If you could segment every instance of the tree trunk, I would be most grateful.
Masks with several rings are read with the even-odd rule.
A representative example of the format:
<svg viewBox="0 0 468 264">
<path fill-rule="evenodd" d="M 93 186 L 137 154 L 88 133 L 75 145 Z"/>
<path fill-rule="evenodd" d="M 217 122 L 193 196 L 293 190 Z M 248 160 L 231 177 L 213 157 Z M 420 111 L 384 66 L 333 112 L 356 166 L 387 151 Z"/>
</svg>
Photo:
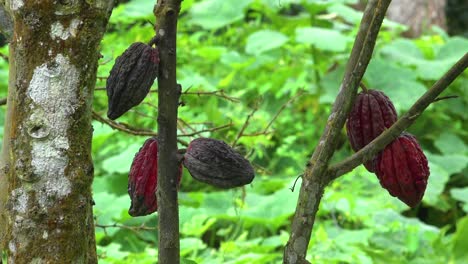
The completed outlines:
<svg viewBox="0 0 468 264">
<path fill-rule="evenodd" d="M 408 31 L 404 34 L 409 37 L 417 37 L 429 29 L 432 25 L 436 25 L 446 30 L 445 6 L 447 1 L 443 0 L 393 0 L 390 6 L 389 6 L 387 14 L 389 19 L 408 26 Z"/>
<path fill-rule="evenodd" d="M 91 188 L 93 176 L 93 165 L 91 157 L 91 140 L 92 136 L 91 117 L 92 96 L 95 84 L 97 61 L 99 57 L 98 46 L 103 36 L 112 6 L 112 0 L 29 1 L 19 0 L 6 0 L 4 7 L 13 19 L 13 34 L 10 45 L 10 58 L 9 89 L 6 122 L 0 168 L 0 244 L 7 254 L 8 263 L 96 263 Z"/>
</svg>

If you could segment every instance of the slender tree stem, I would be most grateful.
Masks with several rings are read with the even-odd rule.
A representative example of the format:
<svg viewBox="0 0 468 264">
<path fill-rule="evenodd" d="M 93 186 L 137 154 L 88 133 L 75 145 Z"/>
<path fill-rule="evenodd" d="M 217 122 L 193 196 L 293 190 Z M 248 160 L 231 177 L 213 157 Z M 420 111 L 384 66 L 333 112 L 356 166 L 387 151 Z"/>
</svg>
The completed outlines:
<svg viewBox="0 0 468 264">
<path fill-rule="evenodd" d="M 306 167 L 301 186 L 295 214 L 293 219 L 290 238 L 285 248 L 283 262 L 286 263 L 305 263 L 306 254 L 315 218 L 322 195 L 327 182 L 327 165 L 335 150 L 335 143 L 343 126 L 355 98 L 358 86 L 363 76 L 372 55 L 376 39 L 386 12 L 391 0 L 370 0 L 364 12 L 360 27 L 345 73 L 340 90 L 333 107 L 323 134 L 315 150 Z"/>
<path fill-rule="evenodd" d="M 180 9 L 181 0 L 158 0 L 154 9 L 154 13 L 157 19 L 155 27 L 156 32 L 159 38 L 158 43 L 160 58 L 160 67 L 158 81 L 158 174 L 157 190 L 159 234 L 158 241 L 158 262 L 161 264 L 176 264 L 180 263 L 179 221 L 177 193 L 177 183 L 178 165 L 179 161 L 177 155 L 177 114 L 181 89 L 176 80 L 176 46 L 177 24 L 178 16 Z"/>
</svg>

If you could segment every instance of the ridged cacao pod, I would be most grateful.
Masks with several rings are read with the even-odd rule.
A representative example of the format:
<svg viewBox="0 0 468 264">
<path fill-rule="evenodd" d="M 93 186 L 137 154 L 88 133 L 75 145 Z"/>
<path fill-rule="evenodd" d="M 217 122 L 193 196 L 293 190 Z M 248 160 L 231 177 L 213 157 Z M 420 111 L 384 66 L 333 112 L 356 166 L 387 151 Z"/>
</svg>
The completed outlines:
<svg viewBox="0 0 468 264">
<path fill-rule="evenodd" d="M 158 74 L 159 56 L 158 49 L 141 42 L 136 42 L 131 45 L 122 55 L 117 58 L 113 67 L 107 80 L 106 87 L 108 98 L 108 117 L 113 120 L 119 117 L 135 106 L 142 102 L 148 93 L 154 81 Z"/>
<path fill-rule="evenodd" d="M 393 104 L 387 96 L 382 92 L 374 90 L 367 90 L 369 91 L 359 93 L 349 115 L 346 125 L 348 138 L 354 151 L 357 151 L 361 149 L 381 134 L 386 129 L 395 123 L 397 119 L 397 114 Z M 372 160 L 364 163 L 365 167 L 371 172 L 374 172 L 373 164 Z"/>
<path fill-rule="evenodd" d="M 235 151 L 223 141 L 207 138 L 199 138 L 192 141 L 189 145 L 185 154 L 183 163 L 193 177 L 198 180 L 220 188 L 229 188 L 241 186 L 252 182 L 254 175 L 254 170 L 249 161 Z"/>
<path fill-rule="evenodd" d="M 131 199 L 131 206 L 128 213 L 132 216 L 142 216 L 150 214 L 157 211 L 156 188 L 157 190 L 157 176 L 158 164 L 157 160 L 158 156 L 158 142 L 156 138 L 151 138 L 146 141 L 135 156 L 131 166 L 128 182 L 128 193 Z M 180 163 L 178 179 L 178 184 L 180 184 L 182 173 L 182 165 Z"/>
<path fill-rule="evenodd" d="M 387 189 L 390 194 L 398 198 L 409 206 L 414 207 L 422 200 L 426 187 L 428 179 L 430 173 L 427 160 L 415 137 L 408 133 L 404 133 L 391 143 L 378 155 L 374 162 L 376 174 L 383 188 Z"/>
</svg>

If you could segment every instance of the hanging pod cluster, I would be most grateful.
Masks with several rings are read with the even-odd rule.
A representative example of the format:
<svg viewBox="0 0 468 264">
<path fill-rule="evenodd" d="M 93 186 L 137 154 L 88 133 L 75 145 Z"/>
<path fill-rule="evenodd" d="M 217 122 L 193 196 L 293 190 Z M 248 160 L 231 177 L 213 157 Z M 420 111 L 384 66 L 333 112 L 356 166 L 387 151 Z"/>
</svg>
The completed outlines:
<svg viewBox="0 0 468 264">
<path fill-rule="evenodd" d="M 182 164 L 187 168 L 189 172 L 196 180 L 221 188 L 230 188 L 237 187 L 251 183 L 254 177 L 254 170 L 249 161 L 238 153 L 223 141 L 207 138 L 199 138 L 191 141 L 184 155 L 183 162 L 180 163 L 177 179 L 177 185 L 180 185 L 182 174 Z M 158 207 L 156 197 L 158 172 L 158 140 L 155 138 L 150 138 L 145 141 L 143 145 L 135 156 L 132 163 L 128 179 L 128 193 L 131 199 L 131 205 L 129 211 L 130 216 L 142 216 L 150 214 L 156 211 Z"/>
<path fill-rule="evenodd" d="M 121 116 L 133 107 L 141 103 L 148 93 L 155 79 L 158 75 L 159 53 L 157 48 L 153 48 L 151 44 L 136 42 L 131 45 L 122 55 L 117 58 L 113 67 L 107 80 L 106 87 L 108 99 L 108 110 L 107 117 L 113 120 Z"/>
<path fill-rule="evenodd" d="M 412 208 L 421 202 L 426 188 L 429 175 L 430 174 L 427 160 L 415 137 L 406 132 L 404 132 L 375 157 L 371 160 L 364 163 L 367 170 L 376 174 L 383 188 L 387 189 L 390 194 L 398 198 Z M 384 131 L 395 123 L 398 117 L 392 102 L 383 92 L 374 90 L 368 90 L 358 94 L 352 109 L 351 110 L 346 125 L 348 138 L 354 151 L 358 151 L 368 144 L 377 137 Z"/>
</svg>

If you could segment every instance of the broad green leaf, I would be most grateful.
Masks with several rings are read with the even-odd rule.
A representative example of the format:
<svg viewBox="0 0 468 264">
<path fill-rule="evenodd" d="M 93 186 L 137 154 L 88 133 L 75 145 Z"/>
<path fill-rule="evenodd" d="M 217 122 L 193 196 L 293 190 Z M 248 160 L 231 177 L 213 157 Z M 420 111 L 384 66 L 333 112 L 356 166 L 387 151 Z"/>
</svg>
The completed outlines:
<svg viewBox="0 0 468 264">
<path fill-rule="evenodd" d="M 247 42 L 245 50 L 246 50 L 246 53 L 254 55 L 260 54 L 270 50 L 275 49 L 280 47 L 288 41 L 288 37 L 280 32 L 269 30 L 262 30 L 254 33 L 247 38 Z"/>
<path fill-rule="evenodd" d="M 206 29 L 215 29 L 223 27 L 240 20 L 244 17 L 244 8 L 252 2 L 252 0 L 221 1 L 215 0 L 205 0 L 194 4 L 190 10 L 189 9 L 190 22 L 194 24 L 198 25 Z"/>
<path fill-rule="evenodd" d="M 449 179 L 449 174 L 446 170 L 435 163 L 431 162 L 432 161 L 430 158 L 429 163 L 430 175 L 424 196 L 423 201 L 428 204 L 435 206 L 442 206 L 442 202 L 439 197 L 443 191 L 445 187 L 445 185 Z"/>
<path fill-rule="evenodd" d="M 114 156 L 110 157 L 103 162 L 103 168 L 109 173 L 123 173 L 127 174 L 129 172 L 131 165 L 136 153 L 138 152 L 141 147 L 142 147 L 143 143 L 135 143 L 130 145 L 129 145 L 127 149 L 126 149 L 120 153 Z"/>
<path fill-rule="evenodd" d="M 463 206 L 463 210 L 468 213 L 468 187 L 464 187 L 466 188 L 454 188 L 450 190 L 451 196 L 455 199 L 464 203 Z"/>
<path fill-rule="evenodd" d="M 445 132 L 444 134 L 438 135 L 436 141 L 435 139 L 434 145 L 444 154 L 450 155 L 451 154 L 466 154 L 468 150 L 464 142 L 459 137 L 452 133 Z"/>
<path fill-rule="evenodd" d="M 336 30 L 327 29 L 315 27 L 305 27 L 296 29 L 296 41 L 300 43 L 309 44 L 314 45 L 318 49 L 326 51 L 341 52 L 346 51 L 347 45 L 351 39 L 345 35 Z"/>
<path fill-rule="evenodd" d="M 454 258 L 457 262 L 455 263 L 464 263 L 468 262 L 468 253 L 467 249 L 468 241 L 468 217 L 465 217 L 458 221 L 457 226 L 457 230 L 454 236 L 453 241 L 453 246 L 452 250 L 454 257 Z"/>
</svg>

